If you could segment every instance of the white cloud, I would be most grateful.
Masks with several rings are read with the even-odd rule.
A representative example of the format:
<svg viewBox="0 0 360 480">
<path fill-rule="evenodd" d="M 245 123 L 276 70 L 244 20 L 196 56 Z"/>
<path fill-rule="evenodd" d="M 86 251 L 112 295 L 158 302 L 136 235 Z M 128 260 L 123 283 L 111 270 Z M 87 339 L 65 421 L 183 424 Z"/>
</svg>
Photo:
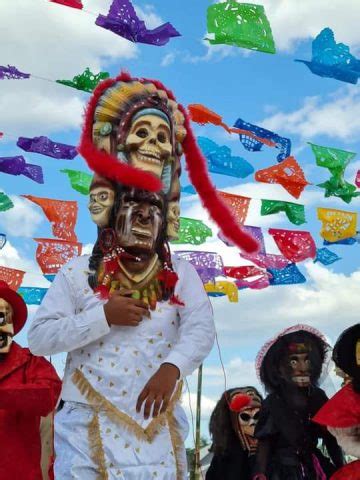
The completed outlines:
<svg viewBox="0 0 360 480">
<path fill-rule="evenodd" d="M 32 2 L 25 0 L 15 0 L 10 3 L 0 1 L 0 55 L 2 65 L 14 65 L 22 71 L 51 80 L 71 78 L 89 67 L 95 73 L 106 68 L 106 63 L 110 61 L 133 58 L 138 55 L 138 46 L 106 30 L 96 26 L 94 15 L 46 1 Z M 44 134 L 57 130 L 76 128 L 80 125 L 83 102 L 87 96 L 71 88 L 41 80 L 1 81 L 0 109 L 2 114 L 2 131 L 15 134 Z M 87 0 L 86 10 L 97 13 L 101 11 L 106 13 L 111 0 Z M 155 22 L 155 13 L 149 15 L 150 22 Z"/>
<path fill-rule="evenodd" d="M 263 120 L 258 123 L 262 126 L 271 130 L 294 134 L 309 140 L 319 135 L 327 136 L 349 142 L 356 141 L 360 131 L 360 94 L 357 89 L 349 88 L 345 88 L 337 91 L 329 97 L 325 98 L 320 96 L 308 97 L 304 99 L 303 104 L 300 108 L 291 112 L 278 112 Z"/>
<path fill-rule="evenodd" d="M 239 293 L 239 304 L 231 304 L 224 298 L 217 298 L 212 302 L 220 340 L 224 347 L 232 345 L 240 348 L 245 347 L 256 352 L 262 344 L 276 333 L 292 324 L 302 323 L 309 324 L 318 328 L 334 341 L 343 329 L 352 324 L 358 322 L 358 312 L 360 308 L 360 299 L 358 293 L 360 286 L 360 270 L 347 275 L 333 272 L 332 270 L 311 262 L 305 262 L 307 283 L 299 285 L 270 287 L 264 290 L 258 291 L 245 290 Z"/>
<path fill-rule="evenodd" d="M 48 287 L 49 283 L 43 276 L 41 271 L 39 267 L 35 261 L 27 258 L 24 252 L 18 250 L 13 246 L 9 240 L 0 252 L 0 265 L 3 266 L 20 270 L 25 271 L 26 273 L 23 280 L 22 285 L 25 286 Z"/>
<path fill-rule="evenodd" d="M 278 0 L 263 0 L 262 5 L 264 5 L 266 13 L 271 25 L 277 49 L 281 51 L 292 51 L 294 47 L 299 41 L 315 37 L 321 30 L 327 26 L 334 30 L 337 43 L 341 42 L 354 46 L 360 46 L 360 32 L 358 27 L 359 9 L 359 5 L 358 0 L 333 0 L 330 2 L 327 0 L 300 0 L 288 0 L 284 1 Z"/>
<path fill-rule="evenodd" d="M 206 52 L 202 55 L 194 55 L 189 52 L 183 52 L 182 57 L 182 61 L 185 63 L 189 63 L 196 64 L 202 62 L 219 61 L 225 58 L 230 57 L 237 55 L 243 55 L 247 51 L 228 45 L 210 45 L 204 38 L 201 42 L 206 48 Z"/>
<path fill-rule="evenodd" d="M 149 4 L 146 4 L 141 7 L 138 5 L 134 5 L 137 14 L 141 20 L 145 21 L 146 27 L 149 29 L 153 29 L 159 26 L 164 23 L 165 23 L 163 19 L 156 13 L 153 5 Z M 175 27 L 176 29 L 176 25 L 174 25 Z"/>
<path fill-rule="evenodd" d="M 15 195 L 9 195 L 14 205 L 12 209 L 1 213 L 0 218 L 0 227 L 7 233 L 14 236 L 19 236 L 32 237 L 34 234 L 37 228 L 44 218 L 38 211 L 38 209 L 27 201 Z"/>
<path fill-rule="evenodd" d="M 163 57 L 163 58 L 161 62 L 161 66 L 164 67 L 166 67 L 174 63 L 174 62 L 176 58 L 176 52 L 171 52 L 167 54 Z"/>
<path fill-rule="evenodd" d="M 86 244 L 84 244 L 82 248 L 82 254 L 84 255 L 91 254 L 94 246 L 94 244 L 90 243 Z"/>
</svg>

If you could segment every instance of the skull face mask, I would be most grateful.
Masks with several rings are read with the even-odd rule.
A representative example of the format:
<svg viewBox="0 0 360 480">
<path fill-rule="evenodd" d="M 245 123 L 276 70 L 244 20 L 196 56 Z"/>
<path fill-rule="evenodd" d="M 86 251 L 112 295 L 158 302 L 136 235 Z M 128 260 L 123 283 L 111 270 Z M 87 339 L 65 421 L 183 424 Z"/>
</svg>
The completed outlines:
<svg viewBox="0 0 360 480">
<path fill-rule="evenodd" d="M 140 169 L 151 172 L 157 177 L 161 178 L 163 171 L 164 165 L 169 162 L 172 151 L 170 123 L 165 114 L 159 110 L 157 114 L 143 114 L 141 111 L 134 116 L 130 130 L 125 142 L 126 149 L 129 153 L 128 156 L 131 165 Z"/>
<path fill-rule="evenodd" d="M 14 332 L 13 319 L 13 310 L 10 304 L 4 299 L 0 298 L 0 354 L 5 354 L 9 352 L 13 339 Z"/>
<path fill-rule="evenodd" d="M 178 235 L 180 227 L 180 207 L 178 201 L 169 202 L 167 212 L 167 236 L 169 240 L 174 240 L 178 239 Z"/>
<path fill-rule="evenodd" d="M 135 254 L 142 254 L 149 257 L 154 254 L 164 222 L 164 201 L 161 195 L 141 190 L 132 189 L 123 192 L 121 196 L 120 207 L 117 214 L 115 228 L 118 242 L 120 246 L 130 253 Z"/>
<path fill-rule="evenodd" d="M 247 395 L 251 398 L 251 402 L 237 412 L 231 410 L 231 416 L 233 427 L 241 442 L 243 449 L 248 450 L 250 454 L 255 453 L 257 446 L 257 440 L 254 436 L 255 427 L 258 420 L 262 400 L 260 394 L 253 388 L 249 387 L 235 390 L 232 394 L 230 401 L 237 395 Z"/>
</svg>

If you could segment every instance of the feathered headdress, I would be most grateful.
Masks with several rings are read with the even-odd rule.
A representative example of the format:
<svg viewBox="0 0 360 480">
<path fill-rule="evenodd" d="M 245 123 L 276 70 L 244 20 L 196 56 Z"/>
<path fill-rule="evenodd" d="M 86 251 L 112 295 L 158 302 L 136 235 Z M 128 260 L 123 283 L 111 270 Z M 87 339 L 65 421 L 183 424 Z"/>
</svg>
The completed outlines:
<svg viewBox="0 0 360 480">
<path fill-rule="evenodd" d="M 245 252 L 255 252 L 258 247 L 256 240 L 242 230 L 223 201 L 217 193 L 216 188 L 212 183 L 208 173 L 206 161 L 197 144 L 190 125 L 190 120 L 184 107 L 177 103 L 172 93 L 158 81 L 132 78 L 128 73 L 123 73 L 115 79 L 107 79 L 99 84 L 95 90 L 86 110 L 84 127 L 78 151 L 86 160 L 90 168 L 98 174 L 125 185 L 152 191 L 164 189 L 165 193 L 171 192 L 173 183 L 178 180 L 181 153 L 185 154 L 187 170 L 191 181 L 198 193 L 204 206 L 225 236 Z M 160 179 L 149 173 L 129 165 L 123 151 L 125 139 L 129 130 L 133 116 L 141 110 L 155 108 L 164 112 L 170 120 L 172 125 L 173 164 L 171 171 L 165 170 L 164 176 Z"/>
</svg>

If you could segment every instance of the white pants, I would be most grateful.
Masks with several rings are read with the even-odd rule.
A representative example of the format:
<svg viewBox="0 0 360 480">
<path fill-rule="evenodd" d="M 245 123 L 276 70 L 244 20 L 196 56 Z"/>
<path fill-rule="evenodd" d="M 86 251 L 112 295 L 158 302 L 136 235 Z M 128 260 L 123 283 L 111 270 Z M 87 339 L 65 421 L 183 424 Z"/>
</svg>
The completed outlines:
<svg viewBox="0 0 360 480">
<path fill-rule="evenodd" d="M 111 422 L 106 415 L 100 412 L 99 417 L 100 434 L 102 442 L 102 448 L 105 455 L 105 463 L 108 480 L 186 480 L 186 457 L 184 445 L 177 449 L 177 459 L 181 466 L 182 475 L 177 474 L 175 453 L 171 442 L 170 433 L 167 427 L 162 428 L 152 443 L 139 440 L 125 429 Z M 84 404 L 73 402 L 66 402 L 61 411 L 55 415 L 55 480 L 96 480 L 100 479 L 98 466 L 91 457 L 91 453 L 89 445 L 89 431 L 88 427 L 94 416 L 94 412 L 92 408 Z M 184 442 L 188 432 L 188 425 L 185 413 L 181 407 L 177 406 L 174 412 L 179 433 Z"/>
</svg>

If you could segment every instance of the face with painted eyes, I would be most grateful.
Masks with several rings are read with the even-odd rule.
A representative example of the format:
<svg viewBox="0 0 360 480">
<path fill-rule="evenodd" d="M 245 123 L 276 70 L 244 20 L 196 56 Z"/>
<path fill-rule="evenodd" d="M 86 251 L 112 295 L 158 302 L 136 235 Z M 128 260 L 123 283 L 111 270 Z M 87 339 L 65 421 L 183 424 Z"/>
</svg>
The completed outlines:
<svg viewBox="0 0 360 480">
<path fill-rule="evenodd" d="M 90 190 L 89 202 L 88 207 L 92 219 L 96 225 L 102 228 L 108 225 L 111 209 L 114 203 L 114 190 L 110 188 L 103 186 L 99 186 Z"/>
<path fill-rule="evenodd" d="M 131 126 L 130 130 L 125 142 L 126 149 L 129 153 L 130 164 L 135 167 L 152 173 L 156 176 L 160 178 L 163 171 L 164 164 L 169 161 L 172 152 L 171 133 L 169 123 L 161 117 L 153 114 L 150 114 L 141 116 L 135 120 Z"/>
<path fill-rule="evenodd" d="M 280 373 L 282 377 L 288 380 L 290 378 L 297 386 L 302 387 L 306 387 L 310 386 L 311 382 L 311 362 L 309 356 L 309 348 L 304 344 L 291 344 L 289 347 L 288 353 L 285 358 L 280 367 Z"/>
<path fill-rule="evenodd" d="M 10 349 L 13 339 L 14 332 L 13 319 L 12 321 L 13 315 L 13 310 L 10 304 L 4 299 L 0 298 L 0 355 L 8 353 Z"/>
<path fill-rule="evenodd" d="M 149 256 L 155 253 L 156 246 L 163 227 L 164 217 L 164 201 L 162 196 L 158 194 L 132 188 L 122 193 L 119 210 L 117 214 L 115 227 L 118 243 L 122 247 L 132 254 L 143 254 Z"/>
</svg>

